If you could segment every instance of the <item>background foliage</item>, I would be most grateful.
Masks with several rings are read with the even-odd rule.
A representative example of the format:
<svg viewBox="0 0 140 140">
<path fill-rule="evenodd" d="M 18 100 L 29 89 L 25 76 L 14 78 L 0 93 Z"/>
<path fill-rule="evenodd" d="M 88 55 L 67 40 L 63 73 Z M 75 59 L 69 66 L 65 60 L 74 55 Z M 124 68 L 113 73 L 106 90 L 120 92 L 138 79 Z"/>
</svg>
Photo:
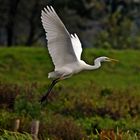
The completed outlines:
<svg viewBox="0 0 140 140">
<path fill-rule="evenodd" d="M 40 16 L 41 14 L 41 10 L 47 5 L 52 5 L 55 9 L 65 24 L 68 29 L 71 33 L 77 33 L 82 41 L 84 47 L 92 47 L 92 46 L 96 47 L 113 48 L 117 49 L 134 48 L 138 49 L 140 48 L 139 44 L 140 40 L 139 36 L 140 16 L 139 12 L 140 6 L 140 2 L 135 0 L 98 0 L 77 0 L 79 1 L 71 0 L 39 0 L 29 0 L 31 1 L 23 0 L 15 0 L 11 1 L 7 0 L 1 0 L 0 3 L 0 45 L 4 46 L 4 45 L 8 46 L 17 45 L 23 45 L 30 46 L 39 44 L 44 46 L 45 42 L 45 34 L 41 24 Z"/>
</svg>

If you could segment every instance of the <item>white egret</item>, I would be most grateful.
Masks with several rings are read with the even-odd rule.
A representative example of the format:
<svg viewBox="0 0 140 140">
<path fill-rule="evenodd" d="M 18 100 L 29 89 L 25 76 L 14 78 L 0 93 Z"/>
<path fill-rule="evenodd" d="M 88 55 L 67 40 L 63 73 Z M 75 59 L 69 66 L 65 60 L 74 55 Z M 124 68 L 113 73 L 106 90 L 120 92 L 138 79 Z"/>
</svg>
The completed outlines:
<svg viewBox="0 0 140 140">
<path fill-rule="evenodd" d="M 69 33 L 64 25 L 56 13 L 52 6 L 48 6 L 42 10 L 41 16 L 42 24 L 44 28 L 46 33 L 46 37 L 48 41 L 48 47 L 49 53 L 55 66 L 55 70 L 54 71 L 49 73 L 48 76 L 48 78 L 52 78 L 54 79 L 50 87 L 45 95 L 41 98 L 41 102 L 45 101 L 47 98 L 53 87 L 57 82 L 61 80 L 69 77 L 83 70 L 92 70 L 97 69 L 101 66 L 101 62 L 106 61 L 108 62 L 113 61 L 118 61 L 114 59 L 113 59 L 103 56 L 96 59 L 95 58 L 94 65 L 92 65 L 86 64 L 82 59 L 81 61 L 81 56 L 82 50 L 81 43 L 77 35 L 75 34 L 69 34 Z"/>
</svg>

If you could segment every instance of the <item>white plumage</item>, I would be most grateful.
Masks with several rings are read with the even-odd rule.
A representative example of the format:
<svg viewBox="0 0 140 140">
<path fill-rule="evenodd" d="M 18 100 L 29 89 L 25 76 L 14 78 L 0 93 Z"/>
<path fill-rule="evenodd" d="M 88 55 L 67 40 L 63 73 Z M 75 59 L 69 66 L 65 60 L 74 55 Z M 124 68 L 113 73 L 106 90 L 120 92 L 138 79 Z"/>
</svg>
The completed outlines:
<svg viewBox="0 0 140 140">
<path fill-rule="evenodd" d="M 76 56 L 73 49 L 70 36 L 64 25 L 61 21 L 52 7 L 47 6 L 47 10 L 45 7 L 44 10 L 43 12 L 42 10 L 42 17 L 41 15 L 42 21 L 42 23 L 44 28 L 46 32 L 46 36 L 48 41 L 48 49 L 51 56 L 54 64 L 55 66 L 55 70 L 59 69 L 65 65 L 69 63 L 71 63 L 77 60 Z"/>
<path fill-rule="evenodd" d="M 75 34 L 69 34 L 69 33 L 64 25 L 56 13 L 52 6 L 46 6 L 48 7 L 43 9 L 41 15 L 42 23 L 46 33 L 46 37 L 48 41 L 48 49 L 50 54 L 52 58 L 52 60 L 55 66 L 55 68 L 54 72 L 49 73 L 48 77 L 51 78 L 60 78 L 64 79 L 64 78 L 68 77 L 73 74 L 79 72 L 83 70 L 90 70 L 99 68 L 101 66 L 100 62 L 105 61 L 109 61 L 114 60 L 107 57 L 100 57 L 95 60 L 95 65 L 90 65 L 86 64 L 82 59 L 81 61 L 81 56 L 82 50 L 81 43 L 77 35 Z"/>
<path fill-rule="evenodd" d="M 81 59 L 82 47 L 81 43 L 77 35 L 76 34 L 72 35 L 74 34 L 71 34 L 72 47 L 73 47 L 75 53 L 78 60 L 80 60 Z"/>
</svg>

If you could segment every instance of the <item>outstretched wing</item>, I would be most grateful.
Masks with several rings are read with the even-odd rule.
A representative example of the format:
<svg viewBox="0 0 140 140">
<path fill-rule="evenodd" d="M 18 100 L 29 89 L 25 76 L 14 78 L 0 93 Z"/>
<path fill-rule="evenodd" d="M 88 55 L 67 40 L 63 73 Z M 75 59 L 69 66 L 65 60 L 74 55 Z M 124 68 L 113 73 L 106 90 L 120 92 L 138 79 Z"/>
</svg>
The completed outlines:
<svg viewBox="0 0 140 140">
<path fill-rule="evenodd" d="M 73 48 L 78 60 L 80 60 L 81 59 L 82 47 L 81 43 L 77 35 L 76 34 L 72 35 L 74 34 L 71 34 L 71 39 Z"/>
<path fill-rule="evenodd" d="M 72 46 L 71 38 L 69 33 L 60 19 L 56 13 L 52 6 L 46 6 L 48 7 L 43 9 L 41 15 L 42 23 L 46 33 L 46 37 L 48 41 L 48 49 L 51 56 L 54 64 L 55 66 L 55 70 L 59 69 L 60 68 L 66 64 L 71 63 L 77 61 L 77 59 L 76 55 Z"/>
</svg>

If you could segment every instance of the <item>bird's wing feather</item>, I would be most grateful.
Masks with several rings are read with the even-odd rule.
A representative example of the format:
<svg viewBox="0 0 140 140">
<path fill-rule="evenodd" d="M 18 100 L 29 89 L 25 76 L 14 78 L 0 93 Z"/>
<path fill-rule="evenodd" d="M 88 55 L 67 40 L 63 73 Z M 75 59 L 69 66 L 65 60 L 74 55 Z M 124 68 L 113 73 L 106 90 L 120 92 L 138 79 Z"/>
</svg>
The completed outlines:
<svg viewBox="0 0 140 140">
<path fill-rule="evenodd" d="M 71 63 L 77 61 L 77 59 L 76 55 L 72 46 L 71 37 L 69 33 L 60 19 L 52 7 L 46 6 L 48 7 L 43 9 L 45 10 L 42 10 L 41 19 L 42 19 L 42 23 L 46 33 L 46 37 L 48 41 L 48 49 L 51 56 L 54 64 L 55 66 L 55 70 L 59 69 L 60 68 L 66 64 Z"/>
<path fill-rule="evenodd" d="M 71 39 L 73 48 L 78 60 L 80 60 L 81 59 L 82 47 L 81 43 L 77 35 L 76 34 L 72 35 L 74 34 L 71 34 Z"/>
</svg>

